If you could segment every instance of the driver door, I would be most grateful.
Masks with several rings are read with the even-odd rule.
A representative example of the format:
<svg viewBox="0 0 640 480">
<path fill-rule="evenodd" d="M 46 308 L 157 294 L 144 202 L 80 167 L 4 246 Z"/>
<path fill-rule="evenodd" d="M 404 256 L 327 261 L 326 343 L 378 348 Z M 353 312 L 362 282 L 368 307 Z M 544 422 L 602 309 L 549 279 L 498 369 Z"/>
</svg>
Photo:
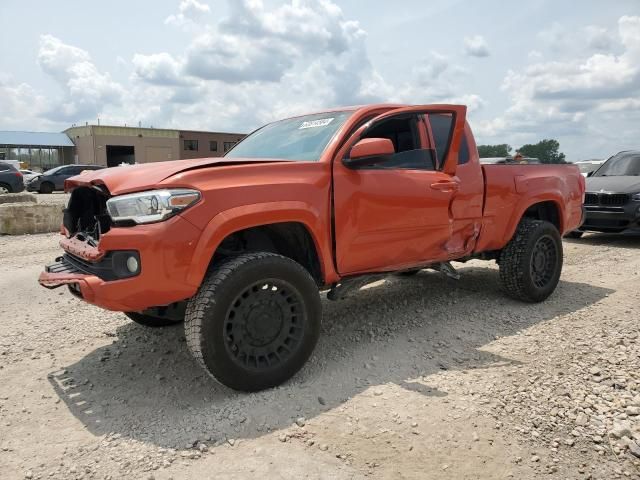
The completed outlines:
<svg viewBox="0 0 640 480">
<path fill-rule="evenodd" d="M 339 151 L 333 163 L 334 189 L 334 224 L 337 270 L 342 275 L 381 271 L 391 271 L 446 260 L 449 256 L 446 245 L 452 233 L 451 204 L 459 188 L 459 181 L 455 175 L 458 154 L 465 124 L 466 107 L 454 105 L 433 105 L 395 109 L 375 118 L 357 130 Z M 341 160 L 348 156 L 352 146 L 362 138 L 389 138 L 394 144 L 395 154 L 384 162 L 366 167 L 348 168 Z M 430 143 L 424 118 L 429 113 L 449 113 L 454 117 L 442 164 L 438 166 L 434 146 Z"/>
</svg>

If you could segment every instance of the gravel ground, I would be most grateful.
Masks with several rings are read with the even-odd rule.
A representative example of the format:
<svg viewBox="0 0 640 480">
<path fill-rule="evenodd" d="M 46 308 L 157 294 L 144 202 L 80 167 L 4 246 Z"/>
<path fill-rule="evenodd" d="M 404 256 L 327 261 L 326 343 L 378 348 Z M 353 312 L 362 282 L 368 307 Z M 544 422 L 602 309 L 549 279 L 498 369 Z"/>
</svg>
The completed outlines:
<svg viewBox="0 0 640 480">
<path fill-rule="evenodd" d="M 595 479 L 640 478 L 640 342 L 638 324 L 640 308 L 640 238 L 587 235 L 579 241 L 565 241 L 565 268 L 557 292 L 543 304 L 525 305 L 505 298 L 498 288 L 495 264 L 474 262 L 459 266 L 463 277 L 457 282 L 434 272 L 376 282 L 345 302 L 324 302 L 323 334 L 310 363 L 291 381 L 281 387 L 256 394 L 239 394 L 218 385 L 200 370 L 188 354 L 180 326 L 149 330 L 128 321 L 124 315 L 85 305 L 62 289 L 50 291 L 37 286 L 36 278 L 43 265 L 58 255 L 56 234 L 0 238 L 0 478 L 106 479 L 135 478 L 282 478 L 355 479 L 366 478 L 527 479 Z"/>
</svg>

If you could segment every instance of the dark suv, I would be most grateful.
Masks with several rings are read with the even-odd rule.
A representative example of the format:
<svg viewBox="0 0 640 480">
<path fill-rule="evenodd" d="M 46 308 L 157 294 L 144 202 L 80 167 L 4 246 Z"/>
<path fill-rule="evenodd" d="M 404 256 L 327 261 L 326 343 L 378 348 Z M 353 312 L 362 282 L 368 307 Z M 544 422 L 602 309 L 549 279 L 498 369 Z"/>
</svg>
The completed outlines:
<svg viewBox="0 0 640 480">
<path fill-rule="evenodd" d="M 571 233 L 575 238 L 585 231 L 621 233 L 640 233 L 640 151 L 623 151 L 611 157 L 596 170 L 589 173 L 586 182 L 585 204 L 586 215 L 584 223 L 578 231 Z"/>
<path fill-rule="evenodd" d="M 98 170 L 106 167 L 95 165 L 66 165 L 51 169 L 36 177 L 29 181 L 26 186 L 28 191 L 32 192 L 47 193 L 51 193 L 54 191 L 60 191 L 64 190 L 64 181 L 68 178 L 75 176 L 86 170 Z"/>
<path fill-rule="evenodd" d="M 23 176 L 13 165 L 6 163 L 0 161 L 0 194 L 13 193 L 17 193 L 24 190 Z"/>
</svg>

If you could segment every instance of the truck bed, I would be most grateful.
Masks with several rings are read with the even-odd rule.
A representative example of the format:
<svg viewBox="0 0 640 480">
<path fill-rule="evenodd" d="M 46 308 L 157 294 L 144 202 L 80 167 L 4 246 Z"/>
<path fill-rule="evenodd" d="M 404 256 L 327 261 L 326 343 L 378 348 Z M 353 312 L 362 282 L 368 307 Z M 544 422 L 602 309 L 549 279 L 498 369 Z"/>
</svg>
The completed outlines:
<svg viewBox="0 0 640 480">
<path fill-rule="evenodd" d="M 582 219 L 582 193 L 584 189 L 584 179 L 575 165 L 563 164 L 554 165 L 544 164 L 498 164 L 498 165 L 481 165 L 485 186 L 485 198 L 483 214 L 483 227 L 476 246 L 476 251 L 484 251 L 502 248 L 514 234 L 518 221 L 526 211 L 528 205 L 546 201 L 548 206 L 558 208 L 558 227 L 561 234 L 571 231 L 580 226 Z"/>
</svg>

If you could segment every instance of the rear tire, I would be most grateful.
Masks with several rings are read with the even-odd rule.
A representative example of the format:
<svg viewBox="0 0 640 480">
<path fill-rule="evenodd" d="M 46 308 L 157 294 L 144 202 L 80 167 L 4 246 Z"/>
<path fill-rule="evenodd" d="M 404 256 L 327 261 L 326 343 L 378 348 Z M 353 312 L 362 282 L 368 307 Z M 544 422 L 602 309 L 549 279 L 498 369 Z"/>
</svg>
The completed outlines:
<svg viewBox="0 0 640 480">
<path fill-rule="evenodd" d="M 188 303 L 185 318 L 185 333 L 188 347 L 199 364 L 221 383 L 233 389 L 251 392 L 277 386 L 295 375 L 309 358 L 318 340 L 322 313 L 319 293 L 316 283 L 307 270 L 295 261 L 273 253 L 260 252 L 242 254 L 222 262 L 209 272 L 198 292 Z"/>
<path fill-rule="evenodd" d="M 582 237 L 584 233 L 585 232 L 577 231 L 572 231 L 567 234 L 566 235 L 567 238 L 578 239 Z"/>
<path fill-rule="evenodd" d="M 183 320 L 170 319 L 170 318 L 157 317 L 136 312 L 124 312 L 126 316 L 136 323 L 144 326 L 153 328 L 174 325 L 182 322 Z"/>
<path fill-rule="evenodd" d="M 7 194 L 12 193 L 12 189 L 11 189 L 10 185 L 4 183 L 0 183 L 0 194 Z"/>
<path fill-rule="evenodd" d="M 54 185 L 49 182 L 45 182 L 41 184 L 39 189 L 39 193 L 44 194 L 49 194 L 53 192 L 54 190 Z"/>
<path fill-rule="evenodd" d="M 563 260 L 562 244 L 560 234 L 554 225 L 548 222 L 527 218 L 523 218 L 518 226 L 515 235 L 501 252 L 499 260 L 499 268 L 501 284 L 505 292 L 513 298 L 528 302 L 539 302 L 545 300 L 555 289 L 559 281 Z"/>
</svg>

